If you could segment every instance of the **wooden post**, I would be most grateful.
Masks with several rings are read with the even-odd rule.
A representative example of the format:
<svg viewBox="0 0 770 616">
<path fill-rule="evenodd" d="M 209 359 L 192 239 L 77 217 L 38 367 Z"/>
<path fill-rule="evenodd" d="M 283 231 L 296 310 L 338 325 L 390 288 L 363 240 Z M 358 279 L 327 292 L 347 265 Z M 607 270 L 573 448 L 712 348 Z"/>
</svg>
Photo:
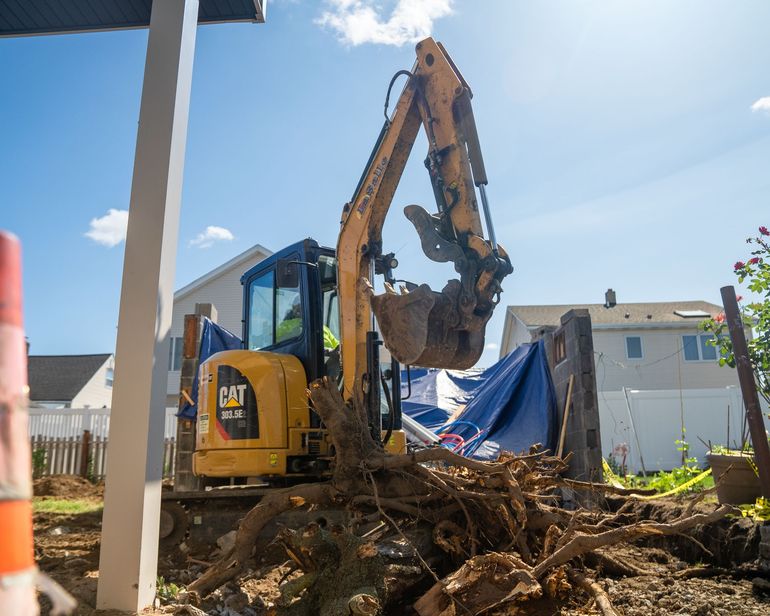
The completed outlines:
<svg viewBox="0 0 770 616">
<path fill-rule="evenodd" d="M 35 589 L 36 571 L 34 559 L 32 522 L 31 453 L 28 435 L 26 350 L 22 317 L 21 252 L 19 240 L 9 233 L 0 232 L 0 437 L 0 542 L 0 613 L 27 616 L 39 614 Z"/>
<path fill-rule="evenodd" d="M 180 386 L 179 409 L 183 407 L 192 394 L 192 388 L 199 364 L 199 354 L 203 324 L 202 316 L 206 316 L 216 324 L 217 318 L 217 312 L 213 304 L 195 304 L 195 314 L 189 314 L 184 316 L 184 330 L 182 362 L 180 376 Z M 196 423 L 192 420 L 179 418 L 177 423 L 174 474 L 174 490 L 178 492 L 184 492 L 202 489 L 202 481 L 192 473 L 192 457 L 195 450 L 196 430 Z"/>
<path fill-rule="evenodd" d="M 89 453 L 91 438 L 91 432 L 88 430 L 84 430 L 82 437 L 81 455 L 80 462 L 80 476 L 88 479 Z"/>
<path fill-rule="evenodd" d="M 727 323 L 732 343 L 738 377 L 745 406 L 748 425 L 754 450 L 754 457 L 758 472 L 762 494 L 766 498 L 770 498 L 770 448 L 764 426 L 753 369 L 748 353 L 743 321 L 740 313 L 733 285 L 720 288 Z"/>
</svg>

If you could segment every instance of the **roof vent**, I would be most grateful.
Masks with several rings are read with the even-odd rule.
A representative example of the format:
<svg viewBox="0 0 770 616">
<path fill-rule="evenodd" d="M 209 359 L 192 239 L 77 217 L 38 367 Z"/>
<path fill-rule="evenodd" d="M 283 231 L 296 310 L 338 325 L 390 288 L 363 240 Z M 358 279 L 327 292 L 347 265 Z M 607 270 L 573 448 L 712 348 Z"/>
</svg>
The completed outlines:
<svg viewBox="0 0 770 616">
<path fill-rule="evenodd" d="M 604 308 L 611 308 L 616 306 L 616 294 L 614 290 L 610 288 L 606 291 L 605 296 L 605 301 Z"/>
</svg>

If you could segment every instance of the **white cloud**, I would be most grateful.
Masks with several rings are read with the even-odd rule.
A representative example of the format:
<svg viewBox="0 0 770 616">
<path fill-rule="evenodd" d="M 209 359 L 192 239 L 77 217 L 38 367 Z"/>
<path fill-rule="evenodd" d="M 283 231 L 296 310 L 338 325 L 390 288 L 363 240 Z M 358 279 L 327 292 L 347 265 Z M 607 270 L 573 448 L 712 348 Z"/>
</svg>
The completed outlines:
<svg viewBox="0 0 770 616">
<path fill-rule="evenodd" d="M 500 346 L 496 343 L 492 342 L 488 343 L 487 343 L 485 347 L 486 350 L 497 350 L 499 347 Z"/>
<path fill-rule="evenodd" d="M 97 243 L 110 247 L 114 246 L 125 240 L 128 220 L 128 210 L 123 210 L 109 209 L 107 214 L 100 218 L 95 218 L 90 221 L 90 228 L 84 235 Z"/>
<path fill-rule="evenodd" d="M 234 238 L 233 234 L 226 228 L 215 226 L 207 226 L 204 232 L 198 234 L 194 239 L 190 241 L 190 246 L 197 246 L 201 248 L 210 248 L 215 242 L 222 241 L 232 241 Z"/>
<path fill-rule="evenodd" d="M 759 99 L 752 104 L 751 108 L 753 112 L 761 112 L 770 113 L 770 96 L 766 96 Z"/>
<path fill-rule="evenodd" d="M 398 46 L 419 41 L 431 34 L 434 20 L 452 14 L 452 0 L 397 0 L 388 18 L 383 17 L 383 5 L 375 0 L 327 0 L 330 9 L 323 12 L 316 23 L 335 32 L 341 42 L 355 46 L 367 43 L 381 44 Z"/>
</svg>

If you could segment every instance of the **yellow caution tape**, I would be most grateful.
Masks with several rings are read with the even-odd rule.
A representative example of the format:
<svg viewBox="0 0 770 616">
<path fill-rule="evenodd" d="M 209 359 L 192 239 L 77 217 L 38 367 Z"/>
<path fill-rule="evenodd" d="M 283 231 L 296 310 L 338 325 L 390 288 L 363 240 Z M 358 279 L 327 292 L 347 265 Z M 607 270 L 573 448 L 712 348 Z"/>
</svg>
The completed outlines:
<svg viewBox="0 0 770 616">
<path fill-rule="evenodd" d="M 636 499 L 645 500 L 655 499 L 670 496 L 685 490 L 701 481 L 711 474 L 712 470 L 709 468 L 690 480 L 679 486 L 662 494 L 644 495 L 638 495 L 634 494 L 629 496 Z"/>
<path fill-rule="evenodd" d="M 602 462 L 605 481 L 607 483 L 613 487 L 618 488 L 625 488 L 620 479 L 613 471 L 605 458 L 602 458 Z"/>
<path fill-rule="evenodd" d="M 711 474 L 712 470 L 708 469 L 698 475 L 677 487 L 664 493 L 658 494 L 646 495 L 630 494 L 629 497 L 643 500 L 647 500 L 661 498 L 676 494 L 687 489 L 701 481 Z M 605 459 L 602 460 L 605 482 L 615 488 L 625 488 L 618 476 L 614 473 Z"/>
</svg>

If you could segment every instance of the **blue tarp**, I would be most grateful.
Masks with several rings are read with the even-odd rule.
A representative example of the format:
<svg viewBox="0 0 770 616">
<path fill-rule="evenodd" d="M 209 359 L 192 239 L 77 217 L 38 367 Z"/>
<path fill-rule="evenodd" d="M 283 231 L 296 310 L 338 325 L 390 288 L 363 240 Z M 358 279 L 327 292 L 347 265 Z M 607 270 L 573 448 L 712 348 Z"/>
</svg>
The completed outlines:
<svg viewBox="0 0 770 616">
<path fill-rule="evenodd" d="M 201 363 L 214 354 L 225 350 L 242 349 L 242 344 L 241 339 L 224 328 L 214 323 L 209 318 L 203 317 L 203 328 L 199 353 L 199 362 Z M 192 405 L 187 401 L 177 415 L 182 418 L 196 420 L 197 416 L 198 376 L 197 370 L 192 386 L 191 397 L 193 401 Z"/>
<path fill-rule="evenodd" d="M 417 378 L 412 370 L 412 397 L 403 403 L 403 411 L 426 427 L 434 429 L 446 423 L 449 417 L 461 406 L 465 407 L 447 431 L 460 436 L 466 443 L 481 430 L 483 434 L 463 450 L 463 454 L 481 459 L 495 459 L 501 450 L 516 452 L 527 450 L 532 444 L 539 443 L 553 450 L 555 437 L 556 409 L 555 395 L 543 343 L 523 345 L 486 370 L 464 372 L 430 371 Z"/>
</svg>

